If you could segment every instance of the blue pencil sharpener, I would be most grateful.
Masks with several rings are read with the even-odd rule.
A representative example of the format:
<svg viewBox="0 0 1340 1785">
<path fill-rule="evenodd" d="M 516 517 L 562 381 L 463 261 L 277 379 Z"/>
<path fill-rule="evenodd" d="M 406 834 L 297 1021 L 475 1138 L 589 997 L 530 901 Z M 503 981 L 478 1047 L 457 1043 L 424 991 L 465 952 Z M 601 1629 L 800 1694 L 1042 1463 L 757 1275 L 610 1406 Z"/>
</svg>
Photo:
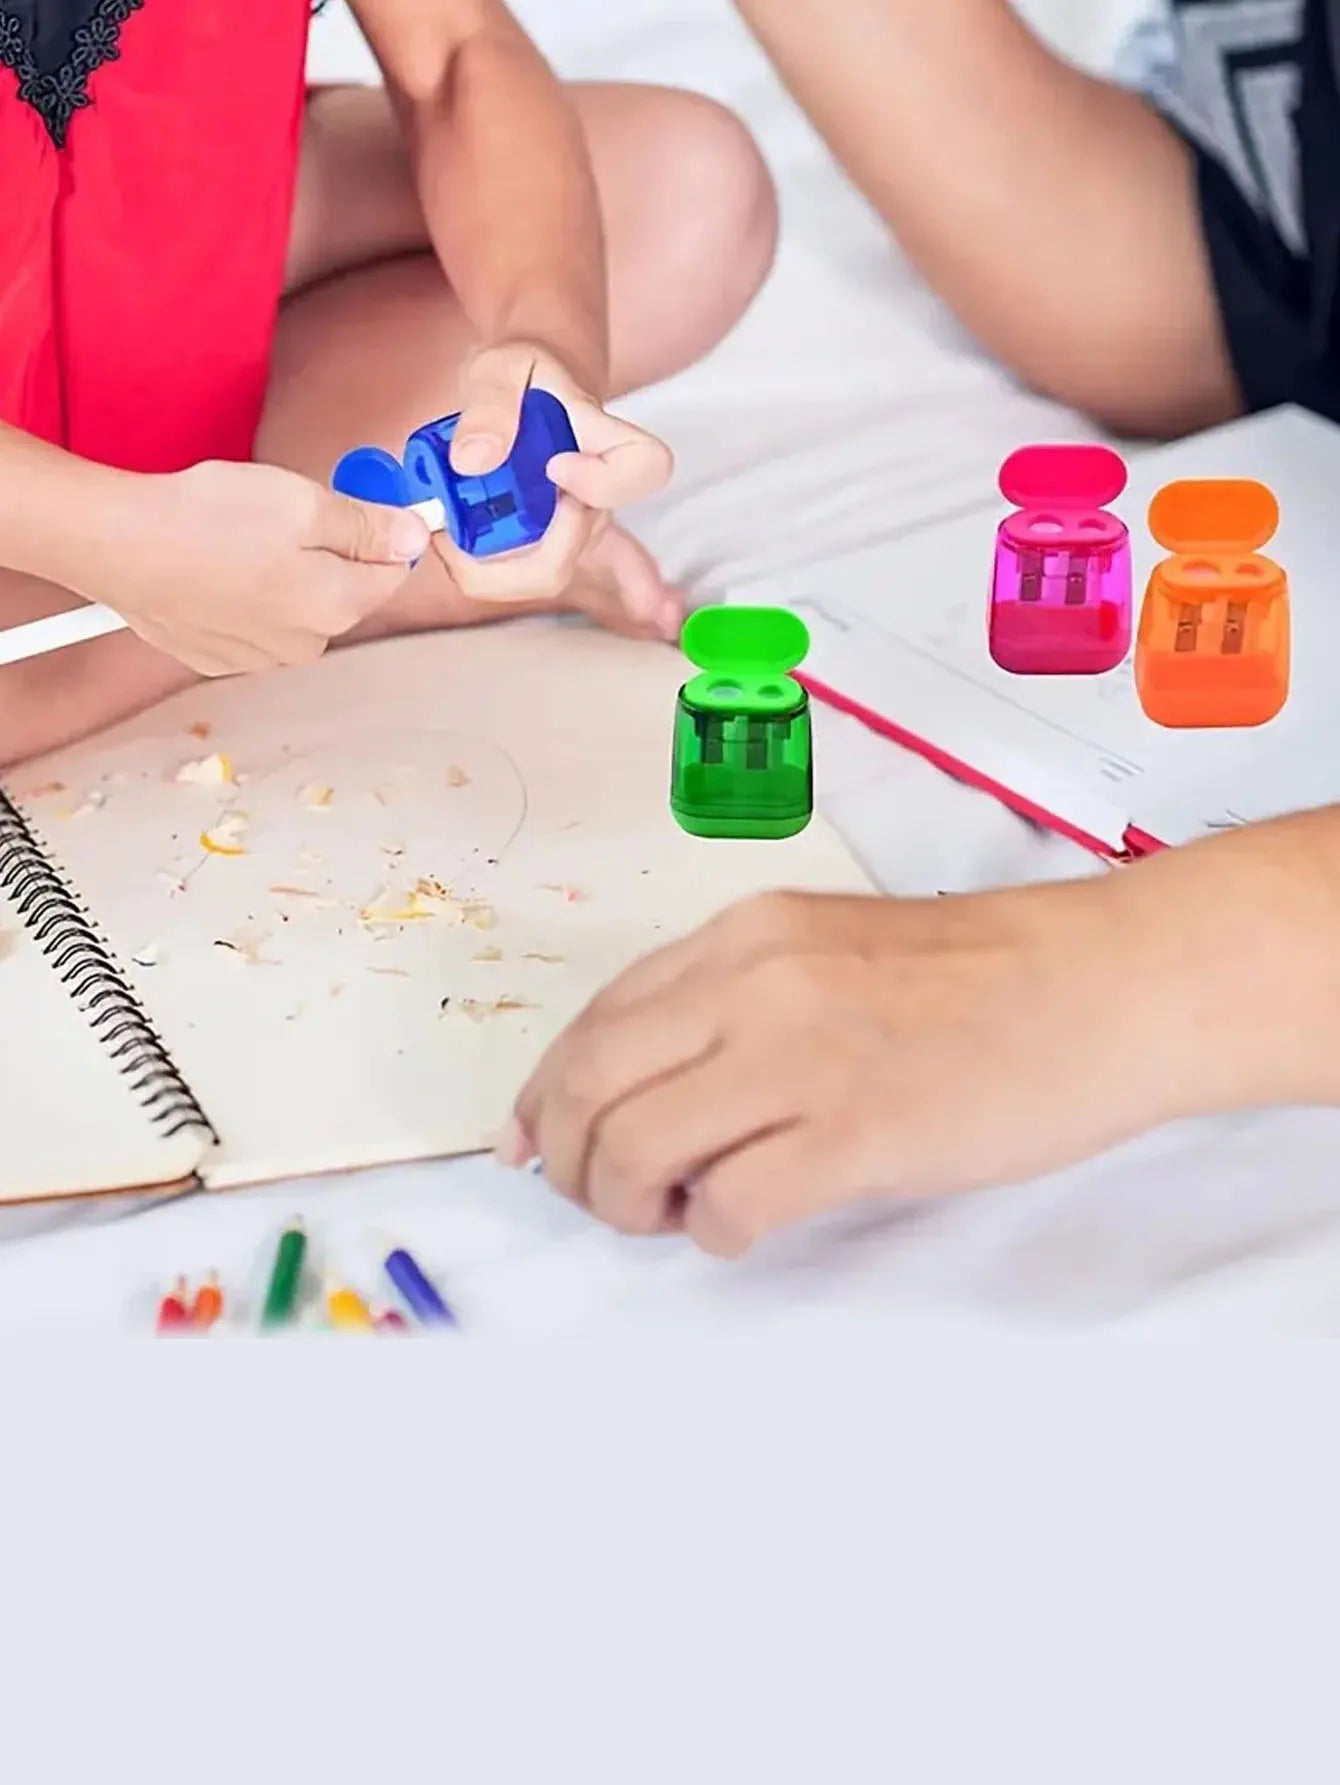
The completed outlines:
<svg viewBox="0 0 1340 1785">
<path fill-rule="evenodd" d="M 489 557 L 530 547 L 544 537 L 557 509 L 559 492 L 547 474 L 548 463 L 555 455 L 579 450 L 566 408 L 551 392 L 531 388 L 522 399 L 517 435 L 508 458 L 495 470 L 479 476 L 457 473 L 450 464 L 450 446 L 461 418 L 459 414 L 433 421 L 416 430 L 406 443 L 403 463 L 382 448 L 361 446 L 343 456 L 332 475 L 332 487 L 341 494 L 388 505 L 425 510 L 427 505 L 440 504 L 443 524 L 460 550 L 476 557 Z"/>
</svg>

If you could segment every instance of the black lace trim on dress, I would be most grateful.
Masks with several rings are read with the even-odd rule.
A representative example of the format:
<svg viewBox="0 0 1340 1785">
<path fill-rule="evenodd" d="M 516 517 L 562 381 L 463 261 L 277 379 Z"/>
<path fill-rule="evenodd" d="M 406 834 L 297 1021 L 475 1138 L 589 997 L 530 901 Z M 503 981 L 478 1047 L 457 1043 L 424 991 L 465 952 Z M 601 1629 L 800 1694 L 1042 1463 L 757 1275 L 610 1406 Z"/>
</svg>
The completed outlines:
<svg viewBox="0 0 1340 1785">
<path fill-rule="evenodd" d="M 40 68 L 20 18 L 0 3 L 0 65 L 12 70 L 18 82 L 18 97 L 38 114 L 57 148 L 64 148 L 74 114 L 91 104 L 87 88 L 93 74 L 105 64 L 118 58 L 121 27 L 132 14 L 143 6 L 145 0 L 98 0 L 88 19 L 73 30 L 69 55 L 54 69 Z"/>
</svg>

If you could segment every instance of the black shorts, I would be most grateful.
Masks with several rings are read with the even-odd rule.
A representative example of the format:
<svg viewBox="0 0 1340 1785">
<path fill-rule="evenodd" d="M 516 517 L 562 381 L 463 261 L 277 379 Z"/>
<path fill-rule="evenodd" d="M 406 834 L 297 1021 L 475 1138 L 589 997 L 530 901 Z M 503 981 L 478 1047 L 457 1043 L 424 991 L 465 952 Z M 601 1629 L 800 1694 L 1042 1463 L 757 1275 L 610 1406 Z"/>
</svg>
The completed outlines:
<svg viewBox="0 0 1340 1785">
<path fill-rule="evenodd" d="M 1245 402 L 1253 410 L 1293 401 L 1340 422 L 1340 0 L 1173 0 L 1179 73 L 1152 97 L 1194 150 L 1201 221 L 1231 358 Z"/>
</svg>

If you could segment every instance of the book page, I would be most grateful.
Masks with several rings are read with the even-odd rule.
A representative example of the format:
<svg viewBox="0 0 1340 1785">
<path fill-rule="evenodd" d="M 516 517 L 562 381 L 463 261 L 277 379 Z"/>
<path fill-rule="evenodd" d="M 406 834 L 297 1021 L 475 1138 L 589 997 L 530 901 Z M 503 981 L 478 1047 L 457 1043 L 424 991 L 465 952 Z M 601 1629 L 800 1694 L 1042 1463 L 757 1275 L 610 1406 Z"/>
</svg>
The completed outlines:
<svg viewBox="0 0 1340 1785">
<path fill-rule="evenodd" d="M 785 602 L 804 615 L 814 639 L 806 674 L 1117 850 L 1132 823 L 1169 843 L 1340 798 L 1340 711 L 1331 686 L 1340 656 L 1340 606 L 1332 587 L 1340 550 L 1340 429 L 1291 408 L 1256 417 L 1167 448 L 1132 455 L 1130 488 L 1114 506 L 1132 528 L 1136 617 L 1158 550 L 1144 522 L 1150 499 L 1163 484 L 1184 477 L 1253 477 L 1271 486 L 1281 503 L 1281 528 L 1268 550 L 1289 572 L 1293 627 L 1292 692 L 1280 717 L 1261 729 L 1168 731 L 1145 718 L 1135 691 L 1132 659 L 1101 677 L 1018 677 L 998 669 L 987 652 L 987 607 L 996 529 L 1007 505 L 987 487 L 979 509 L 922 530 L 904 527 L 876 547 L 737 588 L 732 600 Z"/>
<path fill-rule="evenodd" d="M 199 1129 L 164 1135 L 73 1002 L 11 901 L 0 893 L 0 1203 L 164 1186 L 189 1178 L 209 1147 Z"/>
<path fill-rule="evenodd" d="M 222 1140 L 206 1176 L 218 1186 L 482 1149 L 491 1143 L 527 1073 L 548 1042 L 619 969 L 742 897 L 781 885 L 868 892 L 865 878 L 822 821 L 787 842 L 702 841 L 681 833 L 668 811 L 670 727 L 685 660 L 669 647 L 631 644 L 576 624 L 540 621 L 392 642 L 336 654 L 307 670 L 200 686 L 95 743 L 30 766 L 24 777 L 57 853 L 131 972 L 136 988 Z"/>
</svg>

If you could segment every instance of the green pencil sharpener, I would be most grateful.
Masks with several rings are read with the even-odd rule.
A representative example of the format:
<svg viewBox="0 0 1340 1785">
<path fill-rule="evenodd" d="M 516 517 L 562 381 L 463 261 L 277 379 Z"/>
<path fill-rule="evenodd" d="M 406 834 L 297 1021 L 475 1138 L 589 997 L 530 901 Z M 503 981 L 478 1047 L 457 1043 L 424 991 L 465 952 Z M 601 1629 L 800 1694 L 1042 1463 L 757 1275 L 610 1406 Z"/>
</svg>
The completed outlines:
<svg viewBox="0 0 1340 1785">
<path fill-rule="evenodd" d="M 691 614 L 682 631 L 680 648 L 699 671 L 678 693 L 673 734 L 670 801 L 672 815 L 683 830 L 699 837 L 777 839 L 796 835 L 807 827 L 813 812 L 812 734 L 809 695 L 789 673 L 802 663 L 811 645 L 806 625 L 790 610 L 757 607 L 711 607 Z"/>
</svg>

